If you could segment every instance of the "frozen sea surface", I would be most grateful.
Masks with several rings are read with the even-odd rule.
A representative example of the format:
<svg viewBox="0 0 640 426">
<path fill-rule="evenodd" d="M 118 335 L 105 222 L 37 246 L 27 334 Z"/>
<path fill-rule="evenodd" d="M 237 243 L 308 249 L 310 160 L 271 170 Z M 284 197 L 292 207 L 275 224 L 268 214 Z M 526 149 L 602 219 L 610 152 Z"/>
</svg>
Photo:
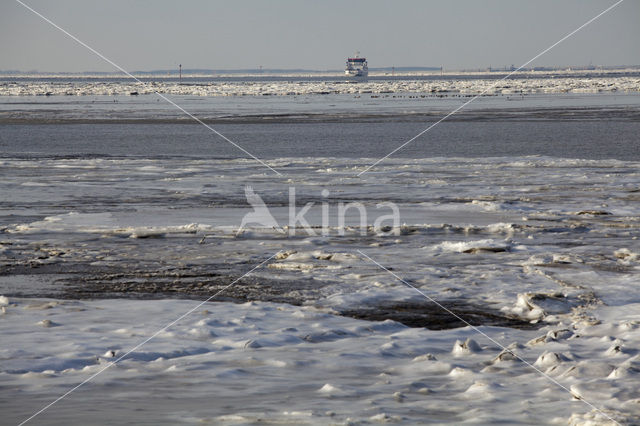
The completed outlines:
<svg viewBox="0 0 640 426">
<path fill-rule="evenodd" d="M 124 76 L 120 79 L 64 78 L 48 78 L 0 77 L 0 96 L 49 96 L 54 95 L 77 96 L 106 95 L 139 95 L 157 92 L 170 95 L 213 96 L 283 96 L 345 94 L 386 94 L 407 93 L 452 95 L 558 93 L 590 93 L 628 91 L 636 92 L 640 90 L 640 77 L 637 71 L 626 75 L 609 75 L 589 76 L 572 74 L 545 76 L 537 74 L 520 74 L 501 81 L 490 75 L 482 75 L 469 78 L 452 76 L 437 78 L 388 78 L 380 77 L 356 84 L 338 76 L 332 79 L 285 78 L 281 79 L 250 78 L 244 79 L 206 78 L 193 78 L 179 81 L 174 78 L 142 78 L 146 81 L 135 81 Z"/>
<path fill-rule="evenodd" d="M 134 102 L 100 102 L 91 118 L 81 118 L 92 98 L 43 97 L 29 105 L 20 97 L 2 97 L 0 186 L 0 327 L 2 334 L 0 404 L 5 421 L 16 424 L 274 254 L 274 258 L 175 325 L 42 415 L 40 421 L 54 424 L 89 423 L 98 416 L 119 424 L 194 422 L 240 424 L 264 422 L 303 424 L 399 422 L 409 424 L 434 422 L 606 424 L 608 416 L 625 425 L 640 422 L 639 368 L 640 170 L 637 94 L 557 95 L 481 98 L 472 110 L 358 177 L 365 168 L 428 125 L 422 118 L 435 117 L 460 100 L 412 97 L 375 99 L 333 94 L 273 101 L 259 97 L 186 99 L 187 105 L 219 119 L 225 109 L 237 121 L 215 125 L 265 159 L 278 175 L 197 127 L 178 123 L 178 115 L 140 95 Z M 257 225 L 238 231 L 243 216 L 253 211 L 246 198 L 247 185 L 260 196 L 285 234 L 276 228 Z M 291 194 L 295 193 L 295 213 L 307 206 L 308 229 L 288 229 Z M 466 324 L 465 320 L 560 383 L 566 391 Z M 374 226 L 376 219 L 392 211 L 384 203 L 396 204 L 400 221 Z M 365 210 L 350 209 L 341 228 L 338 206 L 356 202 Z M 363 253 L 401 277 L 413 290 L 367 259 Z M 286 117 L 263 123 L 271 106 Z M 459 316 L 446 315 L 429 297 Z M 407 119 L 405 108 L 418 112 Z"/>
<path fill-rule="evenodd" d="M 469 328 L 441 331 L 406 327 L 394 321 L 370 322 L 341 317 L 309 307 L 251 302 L 239 305 L 216 303 L 204 306 L 36 418 L 34 424 L 289 424 L 422 424 L 463 423 L 486 424 L 614 424 L 609 417 L 622 424 L 636 424 L 640 418 L 637 378 L 640 361 L 636 344 L 640 338 L 639 304 L 628 303 L 623 307 L 599 307 L 591 312 L 600 322 L 558 322 L 537 330 L 524 331 L 507 328 L 480 327 L 510 350 L 505 352 Z M 193 308 L 194 302 L 173 300 L 153 301 L 60 301 L 44 299 L 11 299 L 1 318 L 0 329 L 5 343 L 0 350 L 4 424 L 16 424 L 76 384 L 99 371 L 174 318 Z M 562 389 L 512 355 L 521 357 L 570 390 Z M 603 411 L 599 412 L 586 405 L 580 398 L 594 402 Z"/>
<path fill-rule="evenodd" d="M 123 299 L 207 298 L 277 251 L 278 257 L 222 293 L 216 300 L 250 304 L 210 303 L 49 412 L 46 422 L 63 423 L 119 408 L 116 421 L 251 423 L 260 419 L 281 423 L 336 423 L 392 420 L 406 423 L 475 421 L 488 424 L 508 417 L 510 423 L 603 421 L 604 417 L 574 397 L 590 400 L 621 423 L 638 422 L 637 362 L 640 249 L 639 163 L 616 160 L 574 160 L 539 157 L 505 157 L 484 159 L 444 158 L 390 161 L 369 174 L 356 175 L 370 160 L 325 158 L 273 160 L 272 164 L 285 173 L 279 178 L 249 160 L 142 159 L 3 159 L 3 193 L 12 195 L 3 206 L 0 293 L 10 298 L 1 318 L 3 341 L 11 343 L 2 352 L 5 391 L 20 389 L 19 399 L 3 412 L 16 421 L 106 364 L 103 354 L 122 353 L 197 302 L 193 301 L 128 301 Z M 297 209 L 314 202 L 306 216 L 316 236 L 299 229 L 293 237 L 260 226 L 237 233 L 241 216 L 251 211 L 244 197 L 244 185 L 252 185 L 284 227 L 288 219 L 289 188 L 295 188 Z M 501 349 L 363 257 L 358 250 L 389 268 L 413 286 L 542 369 L 572 391 L 564 391 L 519 361 L 500 360 Z M 365 228 L 352 216 L 343 235 L 331 220 L 340 201 L 360 201 L 370 215 Z M 402 215 L 398 235 L 385 235 L 370 226 L 384 201 L 397 203 Z M 322 203 L 328 204 L 331 215 L 327 235 L 322 235 Z M 454 349 L 455 343 L 473 338 L 480 349 Z M 114 298 L 99 302 L 72 300 Z"/>
</svg>

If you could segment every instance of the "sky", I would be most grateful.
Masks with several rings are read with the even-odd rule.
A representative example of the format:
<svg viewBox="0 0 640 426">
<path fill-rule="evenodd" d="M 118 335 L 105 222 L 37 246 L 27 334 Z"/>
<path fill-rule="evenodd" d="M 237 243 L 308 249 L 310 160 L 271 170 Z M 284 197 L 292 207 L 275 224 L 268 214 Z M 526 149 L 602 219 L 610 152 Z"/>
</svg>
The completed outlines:
<svg viewBox="0 0 640 426">
<path fill-rule="evenodd" d="M 369 67 L 411 66 L 442 67 L 446 70 L 497 68 L 522 64 L 613 4 L 614 0 L 327 0 L 227 0 L 170 0 L 21 0 L 128 71 L 174 69 L 181 63 L 185 69 L 254 69 L 259 68 L 334 70 L 343 68 L 346 57 L 358 51 L 368 58 Z M 55 72 L 114 71 L 113 67 L 13 0 L 1 0 L 0 5 L 0 70 Z M 618 6 L 534 62 L 531 66 L 640 65 L 640 0 L 626 0 Z"/>
</svg>

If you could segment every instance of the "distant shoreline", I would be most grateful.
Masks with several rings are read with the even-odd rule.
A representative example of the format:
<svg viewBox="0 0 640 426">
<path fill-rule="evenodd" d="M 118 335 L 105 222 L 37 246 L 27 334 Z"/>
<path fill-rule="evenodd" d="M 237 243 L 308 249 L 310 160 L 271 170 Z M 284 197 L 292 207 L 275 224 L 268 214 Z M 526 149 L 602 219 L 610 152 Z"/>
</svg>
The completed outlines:
<svg viewBox="0 0 640 426">
<path fill-rule="evenodd" d="M 433 67 L 401 67 L 369 68 L 369 77 L 380 77 L 443 76 L 451 77 L 457 75 L 466 77 L 479 76 L 494 76 L 499 78 L 511 74 L 515 76 L 525 76 L 530 75 L 541 76 L 546 75 L 560 76 L 564 75 L 573 76 L 577 74 L 584 75 L 621 75 L 634 74 L 640 72 L 640 65 L 622 66 L 599 67 L 529 68 L 518 71 L 513 71 L 508 68 L 498 68 L 467 70 L 450 70 Z M 324 77 L 339 78 L 344 77 L 344 72 L 340 70 L 328 70 L 324 71 L 296 69 L 291 70 L 283 69 L 273 69 L 255 70 L 247 69 L 235 70 L 187 69 L 182 71 L 182 78 L 225 77 Z M 36 71 L 0 70 L 0 78 L 130 78 L 123 72 L 96 72 L 92 71 L 74 72 L 58 72 Z M 179 70 L 153 70 L 151 71 L 132 71 L 132 75 L 142 78 L 156 78 L 179 77 Z"/>
</svg>

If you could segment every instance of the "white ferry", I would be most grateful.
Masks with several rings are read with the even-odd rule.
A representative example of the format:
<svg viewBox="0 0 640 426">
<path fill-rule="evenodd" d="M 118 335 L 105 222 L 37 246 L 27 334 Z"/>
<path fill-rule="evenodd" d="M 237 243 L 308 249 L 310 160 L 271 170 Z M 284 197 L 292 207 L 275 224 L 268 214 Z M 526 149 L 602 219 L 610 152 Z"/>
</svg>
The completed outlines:
<svg viewBox="0 0 640 426">
<path fill-rule="evenodd" d="M 356 79 L 366 79 L 368 76 L 368 66 L 366 58 L 359 57 L 359 51 L 355 56 L 347 59 L 345 71 L 346 76 Z"/>
</svg>

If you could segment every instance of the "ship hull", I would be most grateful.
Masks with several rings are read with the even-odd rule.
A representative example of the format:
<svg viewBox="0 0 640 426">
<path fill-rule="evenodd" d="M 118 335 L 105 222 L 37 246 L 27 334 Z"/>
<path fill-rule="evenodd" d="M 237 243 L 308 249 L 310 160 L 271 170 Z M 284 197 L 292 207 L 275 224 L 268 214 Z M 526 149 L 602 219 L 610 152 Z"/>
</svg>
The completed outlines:
<svg viewBox="0 0 640 426">
<path fill-rule="evenodd" d="M 360 70 L 345 70 L 345 75 L 348 79 L 360 81 L 365 80 L 368 78 L 368 72 Z"/>
</svg>

